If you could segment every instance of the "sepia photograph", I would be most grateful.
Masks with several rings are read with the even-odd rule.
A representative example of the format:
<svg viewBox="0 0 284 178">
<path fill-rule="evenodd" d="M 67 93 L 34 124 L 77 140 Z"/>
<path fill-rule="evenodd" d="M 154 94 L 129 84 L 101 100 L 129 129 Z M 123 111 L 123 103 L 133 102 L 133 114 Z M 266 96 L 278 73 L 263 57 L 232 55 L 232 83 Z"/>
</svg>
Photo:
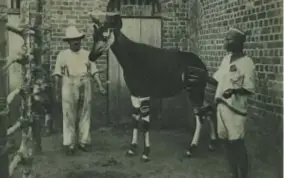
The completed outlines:
<svg viewBox="0 0 284 178">
<path fill-rule="evenodd" d="M 0 178 L 283 178 L 283 4 L 283 0 L 0 0 Z"/>
</svg>

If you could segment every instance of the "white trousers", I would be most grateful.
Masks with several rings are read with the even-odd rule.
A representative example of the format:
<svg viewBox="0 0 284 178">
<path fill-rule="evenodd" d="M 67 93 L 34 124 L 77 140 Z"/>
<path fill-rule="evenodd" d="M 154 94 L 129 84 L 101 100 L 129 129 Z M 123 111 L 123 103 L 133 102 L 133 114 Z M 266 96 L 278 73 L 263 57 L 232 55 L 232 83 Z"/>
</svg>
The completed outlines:
<svg viewBox="0 0 284 178">
<path fill-rule="evenodd" d="M 90 144 L 91 140 L 90 131 L 91 119 L 90 121 L 91 111 L 91 101 L 92 97 L 91 92 L 92 92 L 91 87 L 91 79 L 87 76 L 82 77 L 63 77 L 62 94 L 62 100 L 63 122 L 63 146 L 75 146 L 77 136 L 79 144 Z M 76 131 L 78 128 L 78 136 Z"/>
</svg>

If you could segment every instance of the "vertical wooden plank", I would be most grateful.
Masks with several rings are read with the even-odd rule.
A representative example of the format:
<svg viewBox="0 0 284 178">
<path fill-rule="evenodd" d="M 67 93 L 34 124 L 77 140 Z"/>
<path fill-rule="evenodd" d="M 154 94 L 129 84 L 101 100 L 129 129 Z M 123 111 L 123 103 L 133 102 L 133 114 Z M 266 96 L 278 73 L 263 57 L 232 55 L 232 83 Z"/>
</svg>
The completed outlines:
<svg viewBox="0 0 284 178">
<path fill-rule="evenodd" d="M 120 11 L 121 5 L 121 0 L 117 0 L 115 1 L 116 3 L 115 2 L 116 11 Z"/>
<path fill-rule="evenodd" d="M 140 42 L 143 43 L 157 47 L 161 48 L 161 20 L 159 19 L 142 19 L 141 22 L 141 33 Z"/>
<path fill-rule="evenodd" d="M 110 83 L 108 89 L 108 114 L 110 123 L 114 123 L 117 119 L 119 113 L 118 112 L 118 107 L 117 109 L 118 103 L 118 99 L 119 93 L 118 88 L 119 90 L 119 65 L 114 55 L 110 49 L 108 54 L 109 60 L 109 71 L 108 69 L 109 75 L 109 79 Z"/>
</svg>

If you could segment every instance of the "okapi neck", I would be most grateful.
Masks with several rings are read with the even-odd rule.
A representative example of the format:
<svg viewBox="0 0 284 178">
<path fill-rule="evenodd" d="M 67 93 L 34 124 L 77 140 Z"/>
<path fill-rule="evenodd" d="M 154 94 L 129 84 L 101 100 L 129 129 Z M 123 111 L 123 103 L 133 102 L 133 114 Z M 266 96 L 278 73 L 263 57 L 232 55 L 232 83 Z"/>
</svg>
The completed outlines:
<svg viewBox="0 0 284 178">
<path fill-rule="evenodd" d="M 125 35 L 121 33 L 117 33 L 116 35 L 115 33 L 115 40 L 112 46 L 111 45 L 111 49 L 113 53 L 116 57 L 118 61 L 122 66 L 123 68 L 124 62 L 125 60 L 127 63 L 127 59 L 124 59 L 123 54 L 127 53 L 128 49 L 129 51 L 127 43 L 129 40 Z"/>
<path fill-rule="evenodd" d="M 115 40 L 112 46 L 111 47 L 112 51 L 115 53 L 129 50 L 125 48 L 127 46 L 127 42 L 130 41 L 124 34 L 120 33 L 116 34 L 115 35 Z"/>
</svg>

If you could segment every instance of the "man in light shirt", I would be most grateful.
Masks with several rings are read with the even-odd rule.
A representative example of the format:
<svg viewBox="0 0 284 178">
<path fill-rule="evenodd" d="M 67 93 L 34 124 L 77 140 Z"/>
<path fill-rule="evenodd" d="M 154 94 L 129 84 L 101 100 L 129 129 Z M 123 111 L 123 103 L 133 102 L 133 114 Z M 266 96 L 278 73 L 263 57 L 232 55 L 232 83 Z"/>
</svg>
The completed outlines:
<svg viewBox="0 0 284 178">
<path fill-rule="evenodd" d="M 219 68 L 212 78 L 210 76 L 208 83 L 212 84 L 217 86 L 215 97 L 217 104 L 217 122 L 218 136 L 225 144 L 228 155 L 228 159 L 233 177 L 234 178 L 248 178 L 248 156 L 244 141 L 245 131 L 245 124 L 247 113 L 247 107 L 248 97 L 255 92 L 255 68 L 253 60 L 245 54 L 244 55 L 243 49 L 246 36 L 242 30 L 232 27 L 226 35 L 224 46 L 226 50 L 230 53 L 224 57 Z"/>
<path fill-rule="evenodd" d="M 57 102 L 59 99 L 60 87 L 61 87 L 62 97 L 63 125 L 63 145 L 65 146 L 67 155 L 73 155 L 75 152 L 77 135 L 76 130 L 78 125 L 78 147 L 84 151 L 88 151 L 91 143 L 90 126 L 92 91 L 92 86 L 91 88 L 93 77 L 99 86 L 99 88 L 101 93 L 105 94 L 106 92 L 101 83 L 96 65 L 94 62 L 90 62 L 88 58 L 89 52 L 81 48 L 81 41 L 85 35 L 79 32 L 74 26 L 71 26 L 66 29 L 66 35 L 63 40 L 69 44 L 69 49 L 63 50 L 58 54 L 53 75 L 55 75 L 56 85 L 57 90 L 56 94 Z M 62 86 L 58 86 L 61 78 L 62 80 Z"/>
</svg>

